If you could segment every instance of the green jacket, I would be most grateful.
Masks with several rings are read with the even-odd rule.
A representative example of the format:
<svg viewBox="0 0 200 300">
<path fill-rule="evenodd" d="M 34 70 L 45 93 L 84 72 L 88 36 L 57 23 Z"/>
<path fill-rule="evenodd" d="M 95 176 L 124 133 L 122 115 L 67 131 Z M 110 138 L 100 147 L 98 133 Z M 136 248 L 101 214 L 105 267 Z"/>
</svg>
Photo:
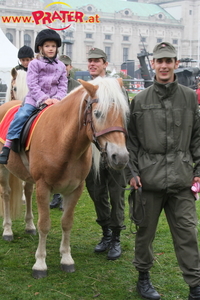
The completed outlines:
<svg viewBox="0 0 200 300">
<path fill-rule="evenodd" d="M 131 103 L 131 111 L 130 120 L 128 128 L 129 137 L 127 146 L 130 153 L 130 158 L 133 169 L 140 177 L 144 190 L 160 191 L 165 189 L 168 192 L 177 192 L 182 189 L 191 186 L 194 176 L 200 177 L 200 118 L 196 95 L 194 91 L 180 84 L 176 80 L 172 83 L 160 84 L 155 80 L 153 85 L 138 94 Z M 127 180 L 132 177 L 129 172 Z"/>
<path fill-rule="evenodd" d="M 75 88 L 80 85 L 80 83 L 74 79 L 69 76 L 67 77 L 68 79 L 68 86 L 67 93 L 69 93 Z"/>
</svg>

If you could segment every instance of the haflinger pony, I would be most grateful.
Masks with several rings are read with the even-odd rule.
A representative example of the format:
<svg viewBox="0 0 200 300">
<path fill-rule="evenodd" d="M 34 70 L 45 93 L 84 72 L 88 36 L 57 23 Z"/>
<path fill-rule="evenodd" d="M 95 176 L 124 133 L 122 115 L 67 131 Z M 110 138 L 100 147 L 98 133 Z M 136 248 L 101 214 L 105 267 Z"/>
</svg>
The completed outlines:
<svg viewBox="0 0 200 300">
<path fill-rule="evenodd" d="M 36 184 L 36 195 L 38 210 L 38 220 L 39 244 L 35 255 L 36 261 L 32 269 L 34 278 L 42 278 L 47 275 L 46 254 L 46 241 L 50 228 L 50 222 L 49 201 L 51 193 L 61 193 L 63 197 L 63 207 L 64 209 L 61 221 L 62 229 L 62 238 L 60 246 L 61 262 L 61 269 L 67 272 L 74 272 L 75 268 L 74 261 L 71 255 L 70 244 L 70 232 L 72 227 L 74 211 L 76 204 L 82 193 L 84 186 L 84 182 L 90 170 L 92 162 L 92 153 L 95 162 L 99 152 L 103 153 L 109 166 L 114 169 L 119 170 L 123 169 L 129 161 L 129 154 L 126 147 L 126 124 L 129 111 L 129 107 L 125 99 L 121 89 L 122 83 L 122 79 L 106 78 L 99 77 L 89 82 L 81 81 L 81 85 L 72 91 L 60 102 L 50 106 L 46 109 L 37 123 L 32 136 L 29 150 L 18 154 L 11 150 L 7 165 L 0 165 L 0 173 L 1 195 L 7 211 L 4 218 L 4 227 L 6 226 L 6 235 L 9 236 L 8 228 L 10 221 L 8 214 L 9 206 L 9 195 L 12 190 L 12 186 L 9 186 L 9 178 L 11 173 L 25 181 Z M 0 121 L 5 113 L 11 106 L 16 104 L 14 100 L 5 104 L 0 107 Z M 99 150 L 92 151 L 92 142 L 95 143 Z"/>
<path fill-rule="evenodd" d="M 17 100 L 24 101 L 25 97 L 26 96 L 28 92 L 28 88 L 26 79 L 27 75 L 27 72 L 21 69 L 17 71 L 14 67 L 11 71 L 11 81 L 6 93 L 6 97 L 5 102 L 7 102 L 13 100 Z M 22 199 L 23 203 L 27 202 L 25 197 L 30 197 L 30 192 L 28 192 L 28 191 L 33 188 L 27 183 L 22 183 Z M 11 209 L 13 219 L 17 218 L 20 214 L 21 210 L 20 205 L 16 206 L 15 205 L 15 210 L 12 209 L 14 207 L 11 207 Z M 28 233 L 36 233 L 33 223 L 28 221 L 26 231 Z M 29 221 L 30 219 L 29 215 L 31 215 L 30 206 L 26 207 L 26 215 L 25 220 L 27 217 Z"/>
<path fill-rule="evenodd" d="M 23 101 L 28 92 L 28 87 L 26 81 L 27 72 L 23 70 L 19 70 L 17 71 L 14 67 L 11 71 L 11 82 L 7 90 L 5 103 L 6 102 L 13 100 L 18 100 Z"/>
</svg>

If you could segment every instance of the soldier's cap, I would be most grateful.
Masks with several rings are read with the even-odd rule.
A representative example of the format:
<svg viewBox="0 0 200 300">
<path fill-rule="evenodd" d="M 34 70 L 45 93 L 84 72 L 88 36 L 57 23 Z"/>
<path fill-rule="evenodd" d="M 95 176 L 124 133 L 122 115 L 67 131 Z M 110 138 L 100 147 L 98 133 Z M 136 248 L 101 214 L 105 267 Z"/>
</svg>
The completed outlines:
<svg viewBox="0 0 200 300">
<path fill-rule="evenodd" d="M 173 58 L 177 57 L 177 52 L 174 46 L 168 42 L 162 42 L 158 44 L 154 47 L 153 52 L 153 58 L 159 59 L 162 58 Z"/>
<path fill-rule="evenodd" d="M 61 55 L 59 58 L 60 62 L 61 61 L 66 65 L 71 65 L 72 60 L 71 59 L 69 56 L 65 55 Z"/>
<path fill-rule="evenodd" d="M 102 58 L 106 61 L 107 61 L 107 57 L 106 53 L 102 50 L 97 48 L 91 48 L 88 53 L 88 59 L 93 58 Z"/>
</svg>

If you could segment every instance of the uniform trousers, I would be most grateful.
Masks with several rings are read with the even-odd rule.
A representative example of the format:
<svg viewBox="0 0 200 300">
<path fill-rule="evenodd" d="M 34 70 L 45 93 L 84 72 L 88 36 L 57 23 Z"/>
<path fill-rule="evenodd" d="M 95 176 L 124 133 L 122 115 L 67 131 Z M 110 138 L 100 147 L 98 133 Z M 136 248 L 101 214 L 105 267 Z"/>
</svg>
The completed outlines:
<svg viewBox="0 0 200 300">
<path fill-rule="evenodd" d="M 116 171 L 112 169 L 107 170 L 107 169 L 101 166 L 100 169 L 99 177 L 96 178 L 92 167 L 89 174 L 86 179 L 86 186 L 90 196 L 94 203 L 97 216 L 96 220 L 99 225 L 103 227 L 103 226 L 107 226 L 111 228 L 111 229 L 115 229 L 120 230 L 125 229 L 124 220 L 124 212 L 125 204 L 124 195 L 124 191 L 121 187 L 125 188 L 126 184 L 124 175 L 123 171 Z"/>
<path fill-rule="evenodd" d="M 189 286 L 193 287 L 200 284 L 200 255 L 198 247 L 197 228 L 197 219 L 194 195 L 193 195 L 189 187 L 177 193 L 168 194 L 166 191 L 161 192 L 143 191 L 142 194 L 142 198 L 145 203 L 145 217 L 138 230 L 136 235 L 135 246 L 135 257 L 133 263 L 137 270 L 143 272 L 149 271 L 153 264 L 154 259 L 152 243 L 154 239 L 159 217 L 163 208 L 164 210 L 172 236 L 175 251 L 179 266 L 182 271 L 184 280 Z"/>
</svg>

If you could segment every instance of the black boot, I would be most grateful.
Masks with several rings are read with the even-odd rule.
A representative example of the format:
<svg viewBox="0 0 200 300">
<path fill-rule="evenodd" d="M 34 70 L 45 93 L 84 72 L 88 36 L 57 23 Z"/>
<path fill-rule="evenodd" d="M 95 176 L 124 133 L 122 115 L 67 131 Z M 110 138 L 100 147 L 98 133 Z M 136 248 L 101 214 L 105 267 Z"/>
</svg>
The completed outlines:
<svg viewBox="0 0 200 300">
<path fill-rule="evenodd" d="M 110 227 L 105 226 L 103 227 L 102 228 L 103 232 L 103 236 L 101 240 L 96 246 L 94 249 L 94 252 L 103 252 L 107 250 L 109 248 L 112 237 L 112 231 L 108 228 Z"/>
<path fill-rule="evenodd" d="M 60 194 L 55 194 L 54 193 L 53 198 L 50 204 L 50 208 L 52 209 L 58 207 L 61 203 L 62 199 Z"/>
<path fill-rule="evenodd" d="M 160 295 L 158 293 L 154 288 L 150 280 L 149 272 L 139 272 L 139 278 L 137 284 L 137 290 L 141 297 L 145 299 L 155 300 L 159 300 L 160 299 Z"/>
<path fill-rule="evenodd" d="M 0 154 L 0 164 L 7 164 L 8 158 L 9 158 L 10 148 L 4 146 L 2 149 L 1 153 Z"/>
<path fill-rule="evenodd" d="M 108 252 L 107 259 L 111 260 L 115 260 L 120 257 L 120 256 L 122 252 L 120 244 L 120 230 L 113 230 L 112 235 L 112 239 L 110 245 L 109 251 Z"/>
<path fill-rule="evenodd" d="M 190 291 L 189 295 L 188 300 L 200 300 L 200 285 L 199 285 L 195 287 L 190 287 Z"/>
</svg>

